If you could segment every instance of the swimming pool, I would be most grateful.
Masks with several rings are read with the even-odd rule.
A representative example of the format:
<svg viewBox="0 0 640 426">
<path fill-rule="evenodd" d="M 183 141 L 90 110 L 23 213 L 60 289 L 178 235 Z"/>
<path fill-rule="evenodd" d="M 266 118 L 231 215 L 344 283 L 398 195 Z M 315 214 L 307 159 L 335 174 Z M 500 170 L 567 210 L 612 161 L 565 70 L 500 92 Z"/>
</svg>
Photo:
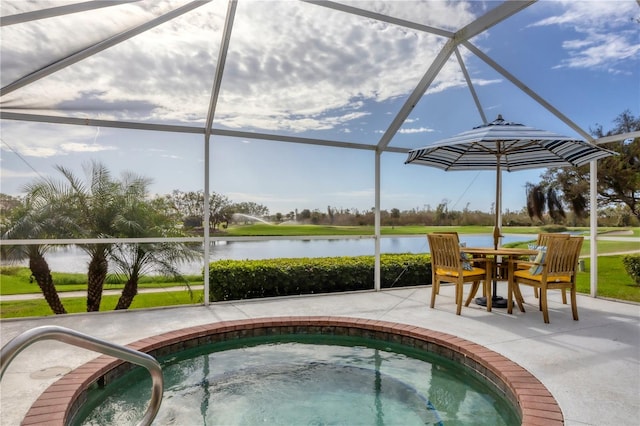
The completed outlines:
<svg viewBox="0 0 640 426">
<path fill-rule="evenodd" d="M 372 417 L 382 412 L 387 418 L 395 416 L 394 411 L 376 410 L 376 383 L 389 390 L 387 395 L 380 394 L 380 402 L 391 407 L 395 404 L 406 412 L 408 403 L 412 407 L 422 407 L 414 414 L 428 424 L 438 424 L 438 418 L 451 415 L 447 410 L 437 408 L 444 401 L 451 401 L 450 395 L 438 395 L 438 391 L 421 388 L 426 382 L 442 380 L 439 369 L 420 367 L 429 374 L 421 379 L 397 375 L 390 358 L 415 358 L 415 353 L 424 352 L 446 360 L 444 369 L 465 372 L 481 379 L 491 390 L 492 394 L 488 397 L 481 392 L 476 396 L 462 398 L 460 406 L 472 414 L 475 409 L 468 409 L 470 400 L 483 399 L 500 406 L 498 412 L 510 411 L 523 423 L 543 420 L 547 424 L 562 424 L 563 416 L 553 397 L 537 379 L 516 364 L 491 350 L 457 337 L 409 325 L 364 319 L 332 317 L 286 317 L 222 322 L 179 330 L 141 340 L 128 346 L 153 354 L 160 359 L 182 358 L 185 353 L 196 353 L 207 345 L 227 345 L 227 350 L 213 353 L 221 354 L 235 350 L 253 350 L 270 352 L 266 369 L 242 362 L 243 368 L 230 368 L 230 364 L 198 355 L 189 362 L 198 364 L 190 385 L 183 386 L 181 390 L 172 390 L 168 383 L 166 396 L 172 397 L 172 392 L 200 392 L 195 408 L 182 403 L 198 416 L 213 405 L 211 395 L 225 388 L 205 386 L 204 364 L 208 363 L 207 380 L 227 377 L 220 383 L 243 383 L 248 379 L 253 380 L 266 370 L 269 377 L 286 377 L 281 354 L 282 345 L 289 345 L 292 337 L 320 335 L 324 338 L 375 340 L 376 344 L 327 345 L 341 347 L 350 354 L 354 347 L 366 346 L 365 365 L 344 363 L 337 371 L 321 358 L 314 361 L 314 368 L 300 368 L 304 376 L 311 371 L 336 379 L 351 376 L 354 380 L 347 380 L 346 389 L 358 398 L 373 400 Z M 41 397 L 48 401 L 57 400 L 59 414 L 53 413 L 53 418 L 61 418 L 60 424 L 67 424 L 83 412 L 82 407 L 90 396 L 89 390 L 98 386 L 117 384 L 131 367 L 109 357 L 103 356 L 70 373 L 50 387 Z M 358 394 L 352 382 L 368 382 L 366 393 Z M 242 339 L 256 339 L 260 344 L 246 346 L 246 341 L 241 343 L 241 349 L 232 347 Z M 317 348 L 297 349 L 304 359 L 310 352 L 325 353 Z M 313 390 L 316 380 L 309 377 L 303 389 Z M 316 389 L 317 395 L 326 393 L 327 388 L 321 386 Z M 504 425 L 513 423 L 514 415 L 508 415 Z M 497 401 L 508 401 L 511 408 L 506 409 Z M 309 424 L 326 424 L 332 422 L 310 421 Z M 222 370 L 214 371 L 214 365 L 219 362 Z M 476 411 L 476 420 L 484 415 L 482 411 Z M 342 352 L 338 359 L 351 359 Z M 406 348 L 399 352 L 395 351 L 396 345 Z M 206 388 L 211 397 L 202 398 Z M 375 356 L 380 358 L 380 366 L 376 367 Z M 33 407 L 41 407 L 43 402 L 36 401 Z M 37 414 L 30 411 L 25 419 Z M 274 382 L 267 382 L 267 388 L 274 386 Z M 70 391 L 71 384 L 75 384 L 76 390 Z M 234 379 L 234 370 L 241 373 Z M 160 425 L 172 418 L 170 414 Z M 365 401 L 354 404 L 366 406 Z M 133 381 L 146 380 L 134 377 Z M 263 396 L 272 397 L 266 391 Z M 376 424 L 398 424 L 389 422 Z M 264 358 L 263 354 L 254 357 Z M 142 403 L 144 409 L 146 398 Z"/>
<path fill-rule="evenodd" d="M 182 352 L 162 360 L 166 389 L 155 424 L 286 425 L 405 425 L 482 424 L 494 426 L 520 424 L 517 412 L 505 398 L 468 369 L 442 357 L 398 344 L 358 337 L 299 334 L 248 338 L 223 342 Z M 150 396 L 150 381 L 145 370 L 131 373 L 104 389 L 95 389 L 88 394 L 88 402 L 78 416 L 77 425 L 134 424 L 143 416 Z"/>
</svg>

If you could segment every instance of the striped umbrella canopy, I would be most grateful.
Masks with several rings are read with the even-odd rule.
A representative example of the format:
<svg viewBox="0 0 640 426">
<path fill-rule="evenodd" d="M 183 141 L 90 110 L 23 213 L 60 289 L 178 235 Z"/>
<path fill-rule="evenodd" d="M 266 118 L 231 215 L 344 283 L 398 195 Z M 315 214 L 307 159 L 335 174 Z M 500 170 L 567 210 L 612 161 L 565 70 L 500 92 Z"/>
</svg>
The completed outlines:
<svg viewBox="0 0 640 426">
<path fill-rule="evenodd" d="M 496 225 L 494 229 L 494 246 L 497 247 L 500 234 L 501 170 L 511 171 L 550 167 L 579 166 L 595 160 L 607 157 L 616 153 L 579 139 L 565 136 L 506 121 L 499 115 L 495 121 L 474 128 L 470 130 L 421 148 L 409 151 L 405 164 L 419 164 L 439 168 L 446 171 L 461 170 L 497 170 L 496 199 Z"/>
</svg>

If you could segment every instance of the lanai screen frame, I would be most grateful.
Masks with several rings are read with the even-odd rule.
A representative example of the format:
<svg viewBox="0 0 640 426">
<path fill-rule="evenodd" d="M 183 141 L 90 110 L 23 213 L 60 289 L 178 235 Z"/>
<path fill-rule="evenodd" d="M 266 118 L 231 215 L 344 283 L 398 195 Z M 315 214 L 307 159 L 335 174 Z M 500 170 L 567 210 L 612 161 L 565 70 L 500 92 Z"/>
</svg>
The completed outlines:
<svg viewBox="0 0 640 426">
<path fill-rule="evenodd" d="M 209 153 L 212 137 L 219 136 L 236 138 L 273 141 L 371 151 L 375 153 L 374 167 L 375 171 L 375 222 L 374 229 L 375 259 L 374 290 L 381 291 L 380 260 L 380 197 L 381 157 L 384 152 L 407 153 L 411 148 L 389 146 L 393 138 L 450 57 L 455 55 L 482 121 L 487 124 L 487 118 L 457 46 L 463 46 L 586 140 L 596 144 L 623 140 L 640 136 L 640 131 L 607 137 L 595 140 L 568 117 L 470 42 L 472 38 L 530 6 L 536 0 L 518 1 L 505 1 L 457 31 L 453 32 L 382 14 L 340 3 L 327 1 L 301 1 L 326 8 L 445 37 L 447 41 L 376 144 L 367 144 L 273 134 L 219 129 L 214 128 L 216 109 L 237 7 L 237 0 L 229 0 L 228 4 L 208 110 L 204 126 L 169 125 L 113 120 L 102 120 L 0 111 L 0 119 L 58 124 L 105 127 L 135 130 L 144 130 L 203 135 L 205 216 L 203 237 L 185 238 L 151 239 L 155 241 L 200 242 L 204 243 L 204 304 L 209 305 L 209 264 L 211 242 L 219 239 L 230 240 L 225 237 L 211 237 L 209 220 L 210 170 L 211 166 Z M 144 24 L 56 61 L 1 88 L 0 97 L 29 84 L 70 65 L 174 18 L 182 15 L 206 3 L 201 1 L 192 1 Z M 86 2 L 4 17 L 2 21 L 2 26 L 74 13 L 124 3 L 128 1 L 114 1 L 107 4 L 103 2 Z M 591 296 L 597 296 L 597 214 L 590 214 L 591 269 Z M 2 240 L 0 244 L 25 244 L 58 243 L 62 244 L 89 243 L 97 240 Z M 592 206 L 597 206 L 597 162 L 590 163 L 590 202 Z M 99 242 L 149 242 L 149 239 L 99 239 Z"/>
</svg>

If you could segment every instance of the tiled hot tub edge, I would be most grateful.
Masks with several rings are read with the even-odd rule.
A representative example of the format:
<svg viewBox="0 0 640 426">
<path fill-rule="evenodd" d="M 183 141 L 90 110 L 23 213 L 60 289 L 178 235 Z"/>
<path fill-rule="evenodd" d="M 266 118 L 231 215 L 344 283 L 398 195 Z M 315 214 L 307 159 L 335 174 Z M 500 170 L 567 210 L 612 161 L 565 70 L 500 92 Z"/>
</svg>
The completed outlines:
<svg viewBox="0 0 640 426">
<path fill-rule="evenodd" d="M 560 425 L 564 423 L 563 415 L 555 399 L 542 383 L 528 371 L 509 359 L 483 346 L 452 335 L 405 324 L 356 318 L 323 316 L 297 317 L 275 317 L 219 322 L 172 331 L 133 342 L 128 347 L 159 357 L 204 344 L 244 337 L 298 333 L 350 335 L 369 337 L 374 339 L 399 343 L 409 346 L 427 350 L 466 365 L 491 382 L 519 408 L 523 425 Z M 71 371 L 49 387 L 33 404 L 23 420 L 22 425 L 63 425 L 69 422 L 86 399 L 87 390 L 97 381 L 107 383 L 134 367 L 108 356 L 103 355 Z"/>
</svg>

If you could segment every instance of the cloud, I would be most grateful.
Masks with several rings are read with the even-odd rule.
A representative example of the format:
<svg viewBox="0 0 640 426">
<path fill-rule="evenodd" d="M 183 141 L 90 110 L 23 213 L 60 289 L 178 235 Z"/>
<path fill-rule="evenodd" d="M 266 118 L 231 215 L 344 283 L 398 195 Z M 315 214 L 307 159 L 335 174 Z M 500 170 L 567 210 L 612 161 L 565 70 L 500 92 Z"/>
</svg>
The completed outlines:
<svg viewBox="0 0 640 426">
<path fill-rule="evenodd" d="M 410 94 L 444 43 L 443 38 L 301 2 L 279 1 L 239 1 L 216 110 L 215 125 L 236 128 L 297 132 L 342 128 L 367 115 L 365 105 L 382 103 Z M 82 117 L 170 123 L 203 123 L 206 117 L 226 8 L 225 2 L 211 2 L 189 13 L 59 71 L 3 97 L 3 108 L 36 108 Z M 3 84 L 42 66 L 55 59 L 151 19 L 168 8 L 169 2 L 134 3 L 93 12 L 43 20 L 36 25 L 17 25 L 3 28 Z M 442 28 L 455 29 L 473 20 L 472 6 L 465 2 L 357 2 L 354 6 Z M 459 70 L 442 72 L 434 84 L 434 91 L 464 84 Z"/>
<path fill-rule="evenodd" d="M 548 2 L 547 6 L 553 7 L 561 5 L 562 9 L 559 14 L 537 21 L 529 26 L 556 26 L 573 29 L 580 37 L 562 42 L 562 47 L 567 51 L 568 57 L 562 60 L 555 68 L 588 68 L 601 69 L 616 73 L 624 69 L 623 64 L 629 60 L 636 60 L 640 51 L 640 43 L 638 43 L 638 24 L 635 20 L 638 16 L 638 5 L 636 1 L 569 1 L 565 0 L 554 4 Z"/>
<path fill-rule="evenodd" d="M 423 127 L 419 127 L 421 128 L 401 128 L 398 133 L 405 134 L 426 133 L 435 131 L 434 130 L 434 129 Z"/>
<path fill-rule="evenodd" d="M 615 72 L 616 66 L 619 62 L 636 57 L 640 50 L 640 44 L 634 45 L 629 44 L 629 40 L 622 35 L 612 34 L 591 34 L 588 40 L 573 40 L 563 43 L 563 47 L 569 52 L 570 58 L 564 60 L 556 68 L 566 67 L 583 68 L 591 68 L 593 67 L 610 69 Z"/>
<path fill-rule="evenodd" d="M 52 157 L 56 155 L 67 155 L 77 152 L 97 152 L 116 149 L 115 147 L 101 144 L 96 142 L 96 128 L 85 126 L 65 126 L 63 131 L 60 126 L 28 122 L 18 122 L 4 121 L 2 125 L 2 141 L 23 156 L 45 158 Z"/>
<path fill-rule="evenodd" d="M 77 152 L 97 152 L 109 150 L 115 150 L 117 147 L 109 146 L 105 146 L 97 144 L 77 143 L 65 143 L 60 146 L 63 151 L 68 153 Z"/>
<path fill-rule="evenodd" d="M 8 169 L 4 166 L 2 169 L 2 177 L 3 179 L 14 178 L 27 178 L 31 179 L 40 177 L 40 176 L 37 172 L 33 171 L 21 172 L 23 171 L 16 171 Z"/>
</svg>

